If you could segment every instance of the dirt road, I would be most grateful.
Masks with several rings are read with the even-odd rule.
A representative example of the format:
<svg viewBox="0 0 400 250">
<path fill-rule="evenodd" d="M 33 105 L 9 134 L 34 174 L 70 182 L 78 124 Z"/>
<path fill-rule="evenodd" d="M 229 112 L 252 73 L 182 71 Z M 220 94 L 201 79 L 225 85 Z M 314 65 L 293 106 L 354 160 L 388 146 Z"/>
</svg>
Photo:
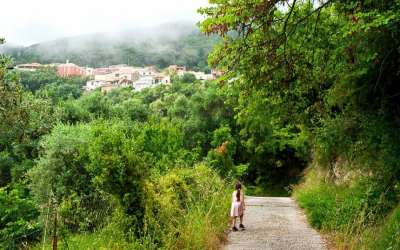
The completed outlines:
<svg viewBox="0 0 400 250">
<path fill-rule="evenodd" d="M 254 250 L 258 249 L 269 250 L 327 250 L 326 244 L 320 234 L 309 226 L 304 215 L 293 199 L 284 197 L 246 197 L 246 208 L 244 222 L 247 230 L 236 232 L 231 232 L 228 237 L 228 241 L 224 248 L 227 250 L 245 250 L 249 249 Z"/>
</svg>

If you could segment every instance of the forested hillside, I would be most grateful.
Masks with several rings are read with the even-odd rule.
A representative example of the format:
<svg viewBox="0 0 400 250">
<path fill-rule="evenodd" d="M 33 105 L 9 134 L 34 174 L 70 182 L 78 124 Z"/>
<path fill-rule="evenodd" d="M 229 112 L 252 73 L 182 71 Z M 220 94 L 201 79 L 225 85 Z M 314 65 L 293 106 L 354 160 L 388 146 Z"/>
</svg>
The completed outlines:
<svg viewBox="0 0 400 250">
<path fill-rule="evenodd" d="M 140 28 L 128 31 L 115 33 L 102 33 L 85 35 L 40 43 L 25 47 L 4 45 L 0 50 L 5 54 L 12 56 L 16 64 L 36 62 L 43 63 L 53 63 L 57 62 L 62 63 L 67 60 L 81 66 L 98 67 L 120 64 L 126 64 L 136 66 L 155 65 L 160 68 L 164 68 L 172 64 L 184 65 L 192 69 L 197 70 L 205 71 L 209 70 L 207 62 L 207 57 L 213 46 L 219 40 L 215 37 L 208 37 L 201 33 L 195 25 L 191 23 L 170 23 L 154 27 Z"/>
<path fill-rule="evenodd" d="M 290 161 L 295 156 L 307 155 L 308 167 L 300 184 L 295 187 L 294 196 L 305 210 L 312 225 L 330 234 L 339 249 L 400 249 L 400 155 L 400 88 L 398 82 L 400 70 L 400 1 L 361 0 L 291 1 L 233 1 L 211 1 L 212 6 L 200 11 L 209 17 L 202 23 L 202 30 L 209 34 L 219 34 L 223 39 L 210 56 L 210 65 L 227 70 L 226 79 L 236 79 L 234 83 L 240 88 L 239 103 L 241 110 L 237 116 L 237 122 L 246 117 L 249 130 L 240 133 L 250 138 L 243 145 L 252 145 L 252 155 L 265 154 L 261 162 L 273 162 L 273 167 L 280 169 L 283 161 Z M 264 153 L 274 148 L 275 159 Z M 227 80 L 221 80 L 221 84 L 226 84 Z M 266 175 L 260 172 L 260 179 Z"/>
</svg>

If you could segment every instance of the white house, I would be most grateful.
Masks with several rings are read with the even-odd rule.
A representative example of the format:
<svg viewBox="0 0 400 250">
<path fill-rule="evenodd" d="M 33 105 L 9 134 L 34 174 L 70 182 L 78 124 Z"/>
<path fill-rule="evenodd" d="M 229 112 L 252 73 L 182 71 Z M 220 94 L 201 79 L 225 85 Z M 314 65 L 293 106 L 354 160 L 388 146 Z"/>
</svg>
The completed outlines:
<svg viewBox="0 0 400 250">
<path fill-rule="evenodd" d="M 141 68 L 135 68 L 136 72 L 138 72 L 138 73 L 140 77 L 149 76 L 155 76 L 157 73 L 157 71 L 155 67 L 153 66 L 147 66 L 149 67 Z"/>
<path fill-rule="evenodd" d="M 211 74 L 207 74 L 203 72 L 190 71 L 186 71 L 184 72 L 178 72 L 178 76 L 182 77 L 185 74 L 193 74 L 197 80 L 203 81 L 208 80 L 213 80 L 216 78 Z"/>
<path fill-rule="evenodd" d="M 133 88 L 137 91 L 141 91 L 142 89 L 152 87 L 156 85 L 156 78 L 152 76 L 142 76 L 144 77 L 140 77 L 137 81 L 133 82 Z"/>
<path fill-rule="evenodd" d="M 213 80 L 214 78 L 212 74 L 206 74 L 203 72 L 198 72 L 190 71 L 192 72 L 188 72 L 195 75 L 196 79 L 202 81 L 209 80 Z"/>
<path fill-rule="evenodd" d="M 91 91 L 101 87 L 107 84 L 107 82 L 105 81 L 98 81 L 94 80 L 90 80 L 86 82 L 86 84 L 83 88 L 87 91 Z"/>
</svg>

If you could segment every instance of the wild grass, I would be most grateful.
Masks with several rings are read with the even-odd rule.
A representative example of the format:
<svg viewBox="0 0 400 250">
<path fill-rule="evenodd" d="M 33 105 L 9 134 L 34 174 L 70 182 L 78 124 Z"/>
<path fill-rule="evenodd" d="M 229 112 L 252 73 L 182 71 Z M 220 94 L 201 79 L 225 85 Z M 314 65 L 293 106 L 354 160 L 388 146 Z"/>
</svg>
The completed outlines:
<svg viewBox="0 0 400 250">
<path fill-rule="evenodd" d="M 377 229 L 379 230 L 373 230 L 376 231 L 367 238 L 373 239 L 369 243 L 370 248 L 380 250 L 380 249 L 391 250 L 400 249 L 400 204 L 392 213 L 391 215 L 387 217 L 381 225 Z"/>
<path fill-rule="evenodd" d="M 131 244 L 126 241 L 122 232 L 114 231 L 105 231 L 97 233 L 80 234 L 70 235 L 60 240 L 57 248 L 61 250 L 66 249 L 87 250 L 108 249 L 113 249 L 117 250 L 128 249 L 133 249 Z M 43 242 L 33 247 L 32 250 L 44 250 L 42 249 L 51 250 L 52 248 L 51 239 L 47 239 L 47 243 L 43 244 Z"/>
<path fill-rule="evenodd" d="M 329 235 L 335 242 L 337 249 L 372 250 L 377 250 L 400 249 L 400 229 L 400 208 L 392 209 L 396 206 L 391 200 L 387 198 L 381 184 L 369 179 L 358 179 L 354 180 L 350 183 L 338 185 L 325 180 L 317 170 L 313 169 L 307 173 L 305 182 L 299 185 L 295 188 L 294 195 L 300 206 L 304 209 L 310 223 L 314 227 Z"/>
<path fill-rule="evenodd" d="M 230 202 L 230 186 L 218 176 L 219 175 L 204 165 L 200 165 L 192 169 L 176 169 L 163 176 L 156 177 L 148 186 L 147 191 L 147 196 L 145 234 L 149 236 L 154 245 L 168 249 L 218 249 L 225 236 L 225 232 L 228 222 L 228 214 Z"/>
<path fill-rule="evenodd" d="M 225 239 L 225 232 L 229 219 L 228 215 L 230 202 L 230 186 L 212 170 L 204 165 L 199 165 L 193 168 L 174 169 L 165 174 L 155 174 L 148 181 L 146 187 L 145 218 L 143 228 L 136 228 L 132 231 L 140 232 L 138 237 L 126 232 L 127 230 L 123 212 L 117 209 L 105 227 L 94 233 L 71 234 L 63 235 L 59 241 L 59 249 L 97 249 L 114 249 L 118 250 L 133 249 L 219 249 L 221 244 Z M 33 250 L 51 249 L 51 239 L 47 239 L 45 244 L 41 243 L 34 246 Z"/>
</svg>

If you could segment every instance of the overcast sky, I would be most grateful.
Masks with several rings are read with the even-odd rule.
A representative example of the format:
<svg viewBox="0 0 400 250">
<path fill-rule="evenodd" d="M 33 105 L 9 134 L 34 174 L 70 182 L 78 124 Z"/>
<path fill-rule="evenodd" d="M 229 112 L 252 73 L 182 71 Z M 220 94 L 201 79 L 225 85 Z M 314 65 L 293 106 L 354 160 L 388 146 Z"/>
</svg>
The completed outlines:
<svg viewBox="0 0 400 250">
<path fill-rule="evenodd" d="M 131 29 L 137 27 L 156 25 L 163 23 L 183 20 L 196 22 L 200 20 L 201 16 L 197 14 L 196 10 L 207 5 L 208 0 L 62 0 L 0 0 L 0 37 L 4 37 L 8 43 L 27 45 L 43 41 L 52 40 L 57 38 L 97 32 L 111 32 Z"/>
</svg>

